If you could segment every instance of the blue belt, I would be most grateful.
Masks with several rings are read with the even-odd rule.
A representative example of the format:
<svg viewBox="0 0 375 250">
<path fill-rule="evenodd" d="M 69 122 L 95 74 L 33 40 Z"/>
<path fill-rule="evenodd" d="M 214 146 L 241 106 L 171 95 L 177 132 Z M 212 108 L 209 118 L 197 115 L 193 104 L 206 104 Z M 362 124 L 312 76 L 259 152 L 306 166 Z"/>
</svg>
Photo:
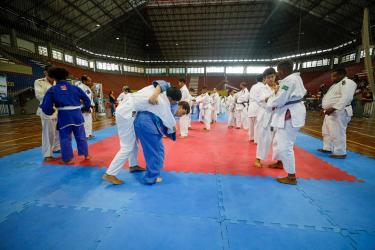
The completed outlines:
<svg viewBox="0 0 375 250">
<path fill-rule="evenodd" d="M 302 99 L 298 99 L 300 100 L 290 101 L 286 103 L 285 104 L 284 106 L 292 104 L 298 103 L 304 100 Z"/>
</svg>

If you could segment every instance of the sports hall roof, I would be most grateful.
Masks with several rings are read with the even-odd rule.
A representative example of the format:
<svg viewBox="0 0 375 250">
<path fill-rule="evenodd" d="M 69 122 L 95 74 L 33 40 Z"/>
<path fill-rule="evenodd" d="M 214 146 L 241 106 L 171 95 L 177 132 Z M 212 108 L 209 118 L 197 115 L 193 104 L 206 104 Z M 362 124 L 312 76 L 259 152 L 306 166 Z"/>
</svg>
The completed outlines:
<svg viewBox="0 0 375 250">
<path fill-rule="evenodd" d="M 72 48 L 78 46 L 99 53 L 144 60 L 171 60 L 257 58 L 272 58 L 308 51 L 333 47 L 354 39 L 360 40 L 360 33 L 364 6 L 370 6 L 371 21 L 375 21 L 375 1 L 365 0 L 209 0 L 152 0 L 148 1 L 134 0 L 3 0 L 0 5 L 0 29 L 14 28 L 19 32 L 35 36 L 39 39 Z"/>
</svg>

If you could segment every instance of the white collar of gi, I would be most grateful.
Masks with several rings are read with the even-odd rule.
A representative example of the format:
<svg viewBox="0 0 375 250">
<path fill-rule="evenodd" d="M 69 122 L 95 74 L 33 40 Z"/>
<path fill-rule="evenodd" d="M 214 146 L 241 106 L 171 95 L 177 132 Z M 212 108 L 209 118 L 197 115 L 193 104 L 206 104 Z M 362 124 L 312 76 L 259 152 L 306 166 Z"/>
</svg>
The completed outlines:
<svg viewBox="0 0 375 250">
<path fill-rule="evenodd" d="M 284 78 L 285 79 L 279 80 L 279 83 L 284 83 L 282 82 L 287 81 L 292 78 L 296 76 L 298 76 L 301 74 L 299 72 L 295 72 L 291 74 Z"/>
</svg>

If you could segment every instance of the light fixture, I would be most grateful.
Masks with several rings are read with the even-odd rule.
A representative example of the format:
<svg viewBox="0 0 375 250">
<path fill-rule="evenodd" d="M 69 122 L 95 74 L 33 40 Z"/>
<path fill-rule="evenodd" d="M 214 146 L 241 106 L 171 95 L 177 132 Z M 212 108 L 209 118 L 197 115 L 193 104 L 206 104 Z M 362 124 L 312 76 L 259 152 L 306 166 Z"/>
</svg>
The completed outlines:
<svg viewBox="0 0 375 250">
<path fill-rule="evenodd" d="M 147 42 L 146 47 L 149 47 L 149 44 Z"/>
<path fill-rule="evenodd" d="M 117 37 L 115 38 L 118 40 L 121 38 Z"/>
<path fill-rule="evenodd" d="M 100 27 L 100 24 L 96 24 L 96 27 Z"/>
<path fill-rule="evenodd" d="M 178 46 L 180 44 L 177 43 L 174 45 Z"/>
</svg>

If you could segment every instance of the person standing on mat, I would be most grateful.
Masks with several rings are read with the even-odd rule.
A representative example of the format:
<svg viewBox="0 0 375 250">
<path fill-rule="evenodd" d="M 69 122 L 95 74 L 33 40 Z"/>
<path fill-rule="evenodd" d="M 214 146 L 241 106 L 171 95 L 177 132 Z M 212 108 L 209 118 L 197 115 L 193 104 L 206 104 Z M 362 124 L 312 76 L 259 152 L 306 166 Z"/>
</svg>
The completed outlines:
<svg viewBox="0 0 375 250">
<path fill-rule="evenodd" d="M 73 156 L 73 152 L 71 139 L 73 134 L 76 141 L 79 155 L 83 155 L 86 160 L 90 159 L 88 151 L 88 147 L 85 133 L 84 120 L 81 110 L 88 111 L 91 106 L 91 101 L 83 91 L 78 87 L 71 84 L 66 80 L 69 74 L 68 71 L 63 68 L 56 68 L 58 67 L 48 69 L 48 76 L 56 81 L 56 85 L 50 88 L 44 97 L 41 107 L 43 112 L 48 115 L 52 115 L 55 111 L 54 105 L 58 111 L 57 128 L 59 132 L 62 159 L 63 163 L 68 164 L 72 163 Z M 81 105 L 81 100 L 83 103 L 83 108 Z"/>
<path fill-rule="evenodd" d="M 346 71 L 343 67 L 332 70 L 331 77 L 333 84 L 323 98 L 322 103 L 324 118 L 322 129 L 323 139 L 323 148 L 318 151 L 325 153 L 331 153 L 330 157 L 333 158 L 342 159 L 346 158 L 346 128 L 353 115 L 353 110 L 351 104 L 357 85 L 355 82 L 346 77 Z"/>
<path fill-rule="evenodd" d="M 187 115 L 184 115 L 179 118 L 180 130 L 180 138 L 185 138 L 188 136 L 189 122 L 189 114 L 185 114 Z M 182 96 L 181 101 L 185 101 L 189 103 L 190 101 L 190 94 L 188 88 L 187 88 L 185 79 L 179 79 L 178 84 L 179 85 Z"/>
<path fill-rule="evenodd" d="M 83 110 L 82 109 L 82 114 L 84 118 L 84 125 L 86 137 L 90 140 L 93 139 L 93 130 L 92 126 L 93 118 L 92 114 L 93 114 L 95 106 L 95 104 L 93 100 L 93 94 L 91 89 L 93 86 L 91 78 L 85 75 L 84 74 L 81 78 L 81 83 L 77 86 L 83 90 L 91 101 L 91 108 L 87 112 Z"/>
<path fill-rule="evenodd" d="M 174 131 L 176 122 L 172 114 L 169 99 L 170 99 L 174 102 L 181 99 L 181 92 L 179 89 L 171 87 L 169 83 L 161 80 L 153 81 L 153 84 L 127 96 L 127 97 L 124 101 L 120 103 L 116 110 L 116 116 L 118 132 L 120 140 L 120 149 L 115 156 L 106 172 L 102 177 L 105 180 L 115 185 L 123 184 L 123 181 L 117 178 L 118 174 L 123 167 L 127 160 L 129 160 L 130 172 L 144 171 L 147 169 L 139 167 L 137 158 L 138 148 L 134 127 L 134 122 L 137 112 L 147 111 L 153 114 L 163 121 L 164 125 Z M 165 92 L 166 94 L 159 95 Z"/>
<path fill-rule="evenodd" d="M 245 129 L 248 129 L 248 113 L 247 115 L 248 108 L 247 110 L 248 104 L 248 94 L 249 92 L 246 86 L 246 82 L 241 82 L 240 85 L 241 90 L 237 93 L 236 94 L 235 116 L 236 124 L 236 128 L 240 130 L 241 126 Z"/>
<path fill-rule="evenodd" d="M 197 101 L 198 104 L 202 113 L 202 118 L 204 125 L 204 130 L 206 131 L 210 131 L 212 111 L 211 110 L 212 105 L 211 102 L 211 98 L 208 93 L 208 89 L 205 87 L 202 88 L 202 93 L 200 97 Z"/>
<path fill-rule="evenodd" d="M 258 111 L 260 107 L 260 98 L 262 91 L 260 90 L 266 86 L 263 82 L 263 74 L 256 76 L 257 83 L 251 87 L 249 94 L 249 105 L 248 109 L 249 129 L 249 140 L 252 141 L 257 142 L 255 134 L 256 134 L 256 129 L 257 117 Z"/>
<path fill-rule="evenodd" d="M 60 151 L 60 145 L 59 141 L 58 132 L 56 129 L 57 117 L 57 111 L 50 115 L 46 115 L 41 109 L 39 106 L 36 114 L 40 116 L 41 120 L 42 128 L 42 150 L 44 161 L 54 160 L 53 153 Z M 34 84 L 35 95 L 41 105 L 45 95 L 49 88 L 54 85 L 54 80 L 48 76 L 48 70 L 53 66 L 48 65 L 44 67 L 44 78 L 37 79 Z"/>
<path fill-rule="evenodd" d="M 211 122 L 213 123 L 217 122 L 217 118 L 220 108 L 220 104 L 221 100 L 216 88 L 214 88 L 211 96 L 212 100 L 212 113 Z"/>
<path fill-rule="evenodd" d="M 263 73 L 265 85 L 264 83 L 260 90 L 259 88 L 260 94 L 259 98 L 260 102 L 260 106 L 258 110 L 257 119 L 257 133 L 258 141 L 256 151 L 256 159 L 254 163 L 254 167 L 261 168 L 261 160 L 267 160 L 268 156 L 271 146 L 274 134 L 274 130 L 271 126 L 271 122 L 273 111 L 271 107 L 267 107 L 267 102 L 269 98 L 275 94 L 276 86 L 276 81 L 275 83 L 276 76 L 276 72 L 274 68 L 267 68 Z"/>
<path fill-rule="evenodd" d="M 305 125 L 306 109 L 302 99 L 305 96 L 306 92 L 302 79 L 298 72 L 293 73 L 293 62 L 289 60 L 285 60 L 280 62 L 277 66 L 277 74 L 279 79 L 279 87 L 276 91 L 276 94 L 268 99 L 267 107 L 275 110 L 271 121 L 271 127 L 275 128 L 275 133 L 273 141 L 273 159 L 278 161 L 276 164 L 269 166 L 275 168 L 283 168 L 288 174 L 288 176 L 281 178 L 277 178 L 277 181 L 284 184 L 296 185 L 297 181 L 295 173 L 295 161 L 294 150 L 293 148 L 299 129 Z"/>
<path fill-rule="evenodd" d="M 160 172 L 164 164 L 164 146 L 161 138 L 164 136 L 176 141 L 175 128 L 170 126 L 162 120 L 159 116 L 152 112 L 146 111 L 142 111 L 137 113 L 134 123 L 135 132 L 142 146 L 144 156 L 146 163 L 146 172 L 144 178 L 144 183 L 150 185 L 161 182 Z M 190 106 L 188 102 L 180 101 L 175 116 L 179 117 L 190 112 Z M 164 105 L 162 99 L 160 102 L 160 109 L 167 116 L 173 115 L 170 111 L 168 98 L 164 98 Z M 174 100 L 170 98 L 170 102 Z M 170 115 L 166 113 L 169 111 Z"/>
<path fill-rule="evenodd" d="M 227 102 L 226 102 L 228 113 L 228 124 L 227 122 L 228 128 L 233 128 L 235 125 L 235 101 L 236 103 L 235 96 L 235 90 L 231 89 L 230 88 L 228 95 Z"/>
</svg>

